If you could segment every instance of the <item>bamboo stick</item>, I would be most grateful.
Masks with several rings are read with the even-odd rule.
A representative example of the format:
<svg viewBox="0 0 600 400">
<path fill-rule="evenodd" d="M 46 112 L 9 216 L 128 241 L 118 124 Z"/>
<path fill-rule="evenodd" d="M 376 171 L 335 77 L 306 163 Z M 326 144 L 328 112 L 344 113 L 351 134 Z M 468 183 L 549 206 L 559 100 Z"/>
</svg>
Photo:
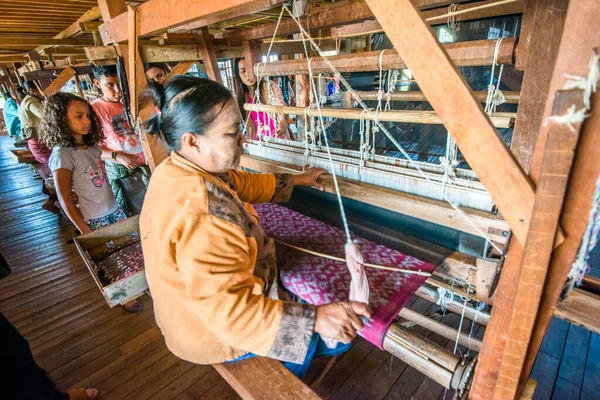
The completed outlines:
<svg viewBox="0 0 600 400">
<path fill-rule="evenodd" d="M 400 311 L 399 316 L 407 320 L 438 334 L 443 337 L 450 340 L 455 341 L 457 337 L 458 331 L 450 327 L 407 308 L 404 308 Z M 461 332 L 458 336 L 460 344 L 478 352 L 482 349 L 482 343 L 480 340 L 468 337 L 470 336 Z"/>
<path fill-rule="evenodd" d="M 442 124 L 441 120 L 434 111 L 385 111 L 370 115 L 357 109 L 345 109 L 321 108 L 321 116 L 324 117 L 361 120 L 361 113 L 365 120 L 374 120 L 376 116 L 379 121 L 431 124 Z M 300 107 L 280 106 L 261 104 L 250 104 L 246 103 L 243 108 L 247 111 L 251 111 L 304 116 L 305 108 Z M 496 128 L 508 128 L 512 126 L 516 114 L 505 113 L 504 115 L 496 115 L 489 117 Z M 313 117 L 318 117 L 320 112 L 315 108 L 308 108 L 307 115 Z"/>
<path fill-rule="evenodd" d="M 401 91 L 399 92 L 390 92 L 390 101 L 428 101 L 421 91 Z M 378 101 L 378 91 L 357 91 L 357 93 L 362 100 L 369 101 Z M 520 97 L 520 92 L 516 91 L 503 91 L 503 92 L 508 104 L 518 104 Z M 488 92 L 486 91 L 476 91 L 474 94 L 476 98 L 482 102 L 485 102 Z M 387 93 L 384 93 L 384 97 L 383 100 L 386 100 Z"/>
<path fill-rule="evenodd" d="M 289 244 L 276 239 L 272 239 L 276 242 L 296 250 L 309 254 L 332 260 L 341 262 L 345 263 L 347 261 L 345 259 L 321 253 L 300 247 Z M 364 263 L 363 266 L 370 268 L 390 271 L 423 276 L 431 276 L 431 274 L 426 272 L 404 269 L 373 264 L 368 263 Z"/>
</svg>

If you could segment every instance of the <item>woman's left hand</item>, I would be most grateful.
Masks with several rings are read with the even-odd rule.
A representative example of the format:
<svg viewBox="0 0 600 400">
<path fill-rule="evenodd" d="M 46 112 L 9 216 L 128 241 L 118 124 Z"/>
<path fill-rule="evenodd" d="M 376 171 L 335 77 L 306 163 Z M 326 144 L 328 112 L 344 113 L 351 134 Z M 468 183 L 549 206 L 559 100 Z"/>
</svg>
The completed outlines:
<svg viewBox="0 0 600 400">
<path fill-rule="evenodd" d="M 308 164 L 304 166 L 302 174 L 294 175 L 294 185 L 303 186 L 309 186 L 314 187 L 322 191 L 324 190 L 323 185 L 318 182 L 318 178 L 322 175 L 327 173 L 327 171 L 321 168 L 311 167 Z"/>
</svg>

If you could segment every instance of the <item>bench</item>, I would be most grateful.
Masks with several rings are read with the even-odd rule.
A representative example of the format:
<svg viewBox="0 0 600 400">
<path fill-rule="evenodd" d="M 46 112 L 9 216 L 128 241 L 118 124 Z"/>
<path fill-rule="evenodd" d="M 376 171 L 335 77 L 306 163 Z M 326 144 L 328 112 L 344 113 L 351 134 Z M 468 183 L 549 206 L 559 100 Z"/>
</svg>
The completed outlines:
<svg viewBox="0 0 600 400">
<path fill-rule="evenodd" d="M 49 190 L 51 194 L 56 194 L 55 186 L 52 173 L 47 165 L 36 163 L 31 163 L 29 165 L 33 172 L 36 179 L 39 178 L 43 180 L 45 187 Z"/>
<path fill-rule="evenodd" d="M 314 400 L 321 399 L 313 390 L 283 366 L 279 361 L 263 357 L 255 357 L 248 359 L 232 363 L 215 364 L 213 365 L 216 370 L 243 399 L 248 400 L 282 400 L 293 399 Z"/>
</svg>

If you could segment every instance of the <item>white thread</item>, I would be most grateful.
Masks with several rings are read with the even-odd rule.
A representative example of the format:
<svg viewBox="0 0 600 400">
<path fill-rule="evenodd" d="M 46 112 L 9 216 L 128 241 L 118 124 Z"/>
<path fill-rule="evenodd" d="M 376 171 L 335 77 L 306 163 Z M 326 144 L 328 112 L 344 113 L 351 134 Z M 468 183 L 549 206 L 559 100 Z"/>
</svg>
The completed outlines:
<svg viewBox="0 0 600 400">
<path fill-rule="evenodd" d="M 547 126 L 550 122 L 554 122 L 558 124 L 566 124 L 573 133 L 577 131 L 574 125 L 582 122 L 590 115 L 586 113 L 590 108 L 590 103 L 591 95 L 597 91 L 600 78 L 600 53 L 596 51 L 589 64 L 589 72 L 587 77 L 582 77 L 566 74 L 564 76 L 571 79 L 564 84 L 563 90 L 571 90 L 578 89 L 582 90 L 582 100 L 585 107 L 577 111 L 575 105 L 571 106 L 564 115 L 556 116 L 551 116 L 546 119 L 544 126 Z"/>
<path fill-rule="evenodd" d="M 597 86 L 600 79 L 600 53 L 597 51 L 591 59 L 589 65 L 589 72 L 587 77 L 583 77 L 566 74 L 564 76 L 572 80 L 566 82 L 563 87 L 564 90 L 580 89 L 583 90 L 583 103 L 587 111 L 590 109 L 590 101 L 591 95 L 597 91 L 598 86 Z"/>
<path fill-rule="evenodd" d="M 494 243 L 490 236 L 485 232 L 467 215 L 453 202 L 449 198 L 445 193 L 442 193 L 442 197 L 480 236 L 484 238 L 502 255 L 504 254 L 503 249 Z M 419 165 L 415 163 L 406 151 L 381 123 L 377 122 L 378 127 L 384 132 L 386 136 L 396 147 L 407 160 L 420 174 L 428 183 L 433 183 L 431 179 L 427 176 Z M 355 100 L 363 109 L 367 109 L 367 113 L 371 118 L 373 115 L 364 102 L 343 76 L 340 75 L 340 80 L 344 86 L 351 94 Z M 301 31 L 308 39 L 313 48 L 320 53 L 321 49 L 308 34 L 297 19 L 292 16 L 292 18 L 296 23 Z M 340 73 L 331 62 L 328 57 L 324 56 L 322 58 L 331 70 L 335 73 Z M 288 8 L 284 3 L 283 8 L 291 15 Z M 306 49 L 305 41 L 303 43 Z"/>
<path fill-rule="evenodd" d="M 440 306 L 441 310 L 445 313 L 449 305 L 453 302 L 454 298 L 454 296 L 453 292 L 447 289 L 442 287 L 438 287 L 437 289 L 438 295 L 438 299 L 436 303 L 436 304 Z"/>
<path fill-rule="evenodd" d="M 459 4 L 453 3 L 448 8 L 448 19 L 447 23 L 448 27 L 451 31 L 455 32 L 459 30 L 460 23 L 461 22 L 456 20 L 456 11 L 458 10 Z"/>
<path fill-rule="evenodd" d="M 457 354 L 455 353 L 459 350 L 458 348 L 460 336 L 464 319 L 467 306 L 467 303 L 469 299 L 470 298 L 466 297 L 461 297 L 464 303 L 459 325 L 457 331 L 457 335 L 455 343 L 454 352 L 452 353 Z M 470 291 L 470 287 L 471 286 L 467 287 L 467 296 L 468 296 Z"/>
<path fill-rule="evenodd" d="M 568 110 L 566 114 L 557 116 L 551 116 L 546 119 L 544 126 L 547 126 L 550 122 L 554 122 L 558 124 L 566 124 L 573 133 L 576 133 L 577 131 L 574 125 L 582 122 L 588 117 L 587 110 L 583 108 L 579 110 L 576 110 L 576 106 L 573 104 Z"/>
<path fill-rule="evenodd" d="M 488 92 L 484 108 L 485 112 L 489 115 L 493 115 L 495 112 L 498 105 L 506 103 L 506 100 L 504 95 L 500 89 L 499 90 L 500 86 L 503 69 L 503 64 L 501 64 L 498 76 L 498 81 L 496 86 L 493 82 L 495 75 L 495 68 L 498 64 L 499 51 L 504 38 L 502 37 L 496 41 L 490 77 L 490 82 L 488 85 Z"/>
</svg>

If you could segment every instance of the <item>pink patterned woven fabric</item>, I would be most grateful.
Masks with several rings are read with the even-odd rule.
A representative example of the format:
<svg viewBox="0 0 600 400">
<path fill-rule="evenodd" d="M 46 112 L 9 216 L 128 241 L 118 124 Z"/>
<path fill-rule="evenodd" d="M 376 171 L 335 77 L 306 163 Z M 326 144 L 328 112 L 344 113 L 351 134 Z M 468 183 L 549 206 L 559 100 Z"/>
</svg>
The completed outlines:
<svg viewBox="0 0 600 400">
<path fill-rule="evenodd" d="M 290 291 L 310 304 L 320 305 L 338 301 L 347 301 L 351 277 L 345 263 L 331 260 L 296 250 L 276 242 L 277 261 L 283 285 Z M 344 231 L 276 204 L 269 203 L 254 206 L 261 220 L 261 225 L 267 234 L 275 239 L 293 245 L 321 253 L 344 258 L 344 245 L 346 241 Z M 382 349 L 384 337 L 390 325 L 415 291 L 425 282 L 426 277 L 370 268 L 366 268 L 370 289 L 370 305 L 372 309 L 372 318 L 366 321 L 365 328 L 359 333 L 366 339 Z M 436 269 L 434 265 L 359 237 L 352 237 L 361 247 L 365 262 L 385 266 L 430 272 Z"/>
</svg>

